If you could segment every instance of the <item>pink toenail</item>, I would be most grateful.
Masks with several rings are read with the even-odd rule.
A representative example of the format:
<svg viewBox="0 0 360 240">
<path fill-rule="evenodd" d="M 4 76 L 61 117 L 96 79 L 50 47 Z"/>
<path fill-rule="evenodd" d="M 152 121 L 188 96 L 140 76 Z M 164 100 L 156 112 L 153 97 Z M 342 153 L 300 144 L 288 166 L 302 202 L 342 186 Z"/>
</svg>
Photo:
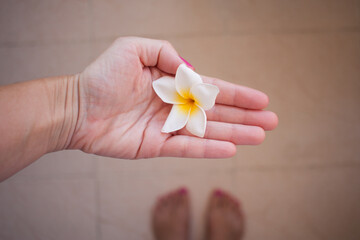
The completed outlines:
<svg viewBox="0 0 360 240">
<path fill-rule="evenodd" d="M 184 188 L 180 188 L 179 191 L 179 193 L 183 195 L 187 194 L 187 192 L 188 192 L 186 188 L 182 187 Z"/>
<path fill-rule="evenodd" d="M 218 189 L 216 190 L 215 191 L 215 195 L 218 196 L 218 197 L 223 195 L 223 194 L 222 190 Z"/>
</svg>

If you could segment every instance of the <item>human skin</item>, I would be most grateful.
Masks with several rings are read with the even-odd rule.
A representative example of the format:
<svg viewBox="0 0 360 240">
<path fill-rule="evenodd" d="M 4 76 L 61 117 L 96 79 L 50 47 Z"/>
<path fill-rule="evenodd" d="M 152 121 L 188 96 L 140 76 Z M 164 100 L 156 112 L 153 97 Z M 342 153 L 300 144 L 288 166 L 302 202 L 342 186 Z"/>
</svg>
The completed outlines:
<svg viewBox="0 0 360 240">
<path fill-rule="evenodd" d="M 88 153 L 123 159 L 133 159 L 159 157 L 225 158 L 233 156 L 236 152 L 236 145 L 259 145 L 265 138 L 264 130 L 273 130 L 279 121 L 274 113 L 263 110 L 268 104 L 268 97 L 262 92 L 213 78 L 203 76 L 203 81 L 217 86 L 220 90 L 215 106 L 207 112 L 208 121 L 205 137 L 201 138 L 193 136 L 185 130 L 180 130 L 174 133 L 162 133 L 161 129 L 172 106 L 162 102 L 152 89 L 152 81 L 166 75 L 174 75 L 178 66 L 184 62 L 169 42 L 165 41 L 130 37 L 117 39 L 103 54 L 82 72 L 74 75 L 41 79 L 0 87 L 0 176 L 0 180 L 4 180 L 25 167 L 46 153 L 68 149 L 78 149 Z"/>
</svg>

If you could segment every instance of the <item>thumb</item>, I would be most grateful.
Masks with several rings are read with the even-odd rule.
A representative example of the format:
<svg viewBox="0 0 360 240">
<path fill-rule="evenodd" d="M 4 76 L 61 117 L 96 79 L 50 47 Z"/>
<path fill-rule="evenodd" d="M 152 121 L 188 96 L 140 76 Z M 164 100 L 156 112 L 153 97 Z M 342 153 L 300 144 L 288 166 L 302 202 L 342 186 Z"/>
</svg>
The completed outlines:
<svg viewBox="0 0 360 240">
<path fill-rule="evenodd" d="M 168 41 L 140 38 L 138 40 L 138 55 L 143 65 L 148 66 L 155 66 L 160 69 L 160 70 L 170 74 L 175 74 L 177 69 L 180 64 L 184 63 L 184 62 L 175 49 Z"/>
</svg>

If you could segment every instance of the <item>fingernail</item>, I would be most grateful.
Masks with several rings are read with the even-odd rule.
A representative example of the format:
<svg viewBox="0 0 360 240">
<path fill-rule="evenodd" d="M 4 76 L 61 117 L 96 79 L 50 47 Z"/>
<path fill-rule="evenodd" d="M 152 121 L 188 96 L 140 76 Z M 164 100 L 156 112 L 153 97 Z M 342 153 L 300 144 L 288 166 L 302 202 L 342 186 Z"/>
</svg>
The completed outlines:
<svg viewBox="0 0 360 240">
<path fill-rule="evenodd" d="M 187 189 L 184 187 L 183 187 L 179 189 L 179 193 L 183 195 L 187 194 Z"/>
<path fill-rule="evenodd" d="M 190 63 L 180 56 L 179 56 L 187 66 L 193 69 L 195 69 Z"/>
</svg>

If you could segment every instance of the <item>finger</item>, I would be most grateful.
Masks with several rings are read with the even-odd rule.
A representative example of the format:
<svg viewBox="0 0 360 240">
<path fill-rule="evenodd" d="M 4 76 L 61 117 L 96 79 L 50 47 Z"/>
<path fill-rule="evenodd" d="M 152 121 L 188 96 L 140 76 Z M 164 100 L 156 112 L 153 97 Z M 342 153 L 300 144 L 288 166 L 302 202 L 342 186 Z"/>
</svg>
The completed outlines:
<svg viewBox="0 0 360 240">
<path fill-rule="evenodd" d="M 206 130 L 204 138 L 209 139 L 224 141 L 232 142 L 236 145 L 257 145 L 263 142 L 265 138 L 265 134 L 264 130 L 260 127 L 254 126 L 250 126 L 239 124 L 235 124 L 219 122 L 209 121 L 207 123 Z M 177 132 L 186 135 L 191 135 L 185 128 Z"/>
<path fill-rule="evenodd" d="M 213 121 L 232 123 L 258 126 L 266 130 L 271 130 L 275 129 L 278 123 L 278 118 L 276 114 L 270 111 L 258 110 L 251 110 L 235 107 L 228 106 L 226 105 L 216 104 L 213 108 L 207 111 L 206 112 L 208 120 Z"/>
<path fill-rule="evenodd" d="M 167 73 L 171 74 L 175 74 L 177 69 L 179 65 L 183 63 L 177 52 L 174 48 L 169 42 L 162 40 L 158 40 L 141 38 L 137 38 L 137 42 L 138 54 L 141 61 L 145 66 L 157 66 L 161 70 Z"/>
<path fill-rule="evenodd" d="M 257 109 L 259 110 L 264 108 L 268 105 L 269 99 L 268 101 L 268 96 L 264 93 L 260 91 L 250 88 L 238 85 L 218 79 L 204 76 L 202 76 L 204 82 L 212 84 L 218 87 L 220 91 L 218 97 L 217 95 L 216 103 L 245 108 L 252 109 Z"/>
<path fill-rule="evenodd" d="M 225 158 L 232 157 L 236 152 L 236 148 L 234 144 L 230 142 L 213 140 L 205 139 L 196 137 L 180 135 L 176 135 L 169 138 L 163 145 L 159 156 L 179 157 L 196 158 Z"/>
</svg>

